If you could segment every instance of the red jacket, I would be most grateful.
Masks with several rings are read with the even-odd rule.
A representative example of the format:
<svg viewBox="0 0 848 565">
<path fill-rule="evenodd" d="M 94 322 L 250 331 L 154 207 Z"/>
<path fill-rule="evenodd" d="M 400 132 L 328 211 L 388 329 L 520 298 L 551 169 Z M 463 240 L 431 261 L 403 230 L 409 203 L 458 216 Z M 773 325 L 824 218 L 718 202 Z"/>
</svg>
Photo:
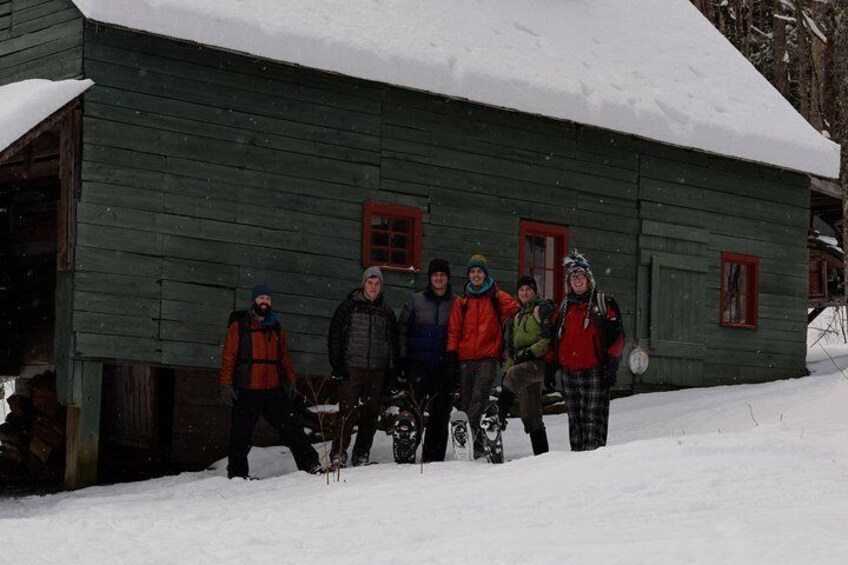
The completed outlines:
<svg viewBox="0 0 848 565">
<path fill-rule="evenodd" d="M 236 384 L 239 388 L 256 389 L 262 390 L 281 387 L 281 372 L 291 382 L 295 382 L 296 374 L 288 356 L 286 334 L 278 325 L 274 328 L 269 326 L 262 327 L 258 319 L 251 315 L 250 332 L 244 336 L 250 339 L 251 362 L 247 363 L 239 359 L 240 339 L 239 320 L 230 323 L 221 357 L 220 381 L 222 385 Z M 240 368 L 240 363 L 244 368 Z"/>
<path fill-rule="evenodd" d="M 461 361 L 492 359 L 500 359 L 503 347 L 503 330 L 505 321 L 515 315 L 519 308 L 518 303 L 507 293 L 498 289 L 496 285 L 480 296 L 468 295 L 457 298 L 452 305 L 448 328 L 447 351 L 456 351 Z M 498 300 L 499 320 L 496 314 L 493 299 Z"/>
<path fill-rule="evenodd" d="M 601 330 L 598 319 L 601 315 L 595 302 L 590 303 L 571 303 L 567 305 L 565 321 L 556 324 L 557 329 L 556 360 L 558 366 L 569 371 L 580 371 L 594 368 L 599 366 L 605 357 L 616 358 L 622 354 L 624 343 L 624 336 L 621 332 L 607 347 L 605 352 L 602 345 Z M 620 317 L 620 309 L 610 296 L 607 311 L 606 320 L 615 322 Z M 587 316 L 587 309 L 591 306 L 595 312 Z M 557 318 L 561 318 L 562 312 L 558 311 Z"/>
</svg>

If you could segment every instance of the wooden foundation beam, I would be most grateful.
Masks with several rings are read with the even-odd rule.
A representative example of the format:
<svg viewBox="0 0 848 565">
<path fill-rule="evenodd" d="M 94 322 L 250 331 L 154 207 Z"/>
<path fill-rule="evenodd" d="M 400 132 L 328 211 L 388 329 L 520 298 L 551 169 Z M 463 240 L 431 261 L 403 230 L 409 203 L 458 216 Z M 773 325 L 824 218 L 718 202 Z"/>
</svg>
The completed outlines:
<svg viewBox="0 0 848 565">
<path fill-rule="evenodd" d="M 67 447 L 65 481 L 65 487 L 71 491 L 97 484 L 100 426 L 101 395 L 103 363 L 75 361 L 74 366 L 74 386 L 77 390 L 77 403 L 67 407 Z"/>
</svg>

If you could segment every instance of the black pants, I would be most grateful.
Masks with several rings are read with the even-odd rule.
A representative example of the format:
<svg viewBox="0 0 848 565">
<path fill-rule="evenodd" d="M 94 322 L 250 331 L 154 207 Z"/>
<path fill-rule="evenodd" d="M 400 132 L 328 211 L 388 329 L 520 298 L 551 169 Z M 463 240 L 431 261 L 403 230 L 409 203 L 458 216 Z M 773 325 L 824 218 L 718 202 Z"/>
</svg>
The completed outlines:
<svg viewBox="0 0 848 565">
<path fill-rule="evenodd" d="M 354 426 L 358 424 L 358 430 L 352 453 L 353 457 L 363 457 L 368 458 L 377 429 L 376 425 L 380 412 L 383 386 L 386 378 L 386 371 L 382 369 L 378 370 L 370 370 L 350 368 L 350 376 L 343 384 L 340 390 L 339 413 L 339 420 L 334 437 L 331 450 L 331 456 L 341 456 L 345 459 Z"/>
<path fill-rule="evenodd" d="M 232 417 L 228 465 L 227 469 L 229 477 L 247 477 L 249 470 L 247 457 L 250 450 L 253 431 L 260 415 L 280 433 L 283 444 L 290 448 L 298 469 L 306 470 L 318 463 L 319 457 L 303 430 L 303 424 L 294 412 L 291 401 L 281 388 L 265 390 L 240 389 L 232 410 Z"/>
<path fill-rule="evenodd" d="M 410 410 L 420 419 L 426 411 L 429 415 L 426 425 L 425 430 L 422 458 L 424 462 L 437 461 L 444 461 L 447 445 L 449 421 L 452 407 L 452 396 L 453 390 L 452 375 L 448 374 L 444 365 L 436 364 L 432 365 L 415 362 L 411 362 L 406 377 L 413 396 L 414 406 L 410 406 Z"/>
</svg>

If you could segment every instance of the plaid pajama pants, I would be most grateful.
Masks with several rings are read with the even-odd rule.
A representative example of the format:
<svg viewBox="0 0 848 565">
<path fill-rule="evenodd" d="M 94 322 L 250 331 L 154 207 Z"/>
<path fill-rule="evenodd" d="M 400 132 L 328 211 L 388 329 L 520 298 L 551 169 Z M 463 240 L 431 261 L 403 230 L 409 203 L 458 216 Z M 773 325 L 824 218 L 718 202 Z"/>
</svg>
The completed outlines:
<svg viewBox="0 0 848 565">
<path fill-rule="evenodd" d="M 569 438 L 572 451 L 584 451 L 593 450 L 606 445 L 609 418 L 610 392 L 608 387 L 603 385 L 603 371 L 599 368 L 577 371 L 565 371 L 564 387 L 569 426 Z"/>
</svg>

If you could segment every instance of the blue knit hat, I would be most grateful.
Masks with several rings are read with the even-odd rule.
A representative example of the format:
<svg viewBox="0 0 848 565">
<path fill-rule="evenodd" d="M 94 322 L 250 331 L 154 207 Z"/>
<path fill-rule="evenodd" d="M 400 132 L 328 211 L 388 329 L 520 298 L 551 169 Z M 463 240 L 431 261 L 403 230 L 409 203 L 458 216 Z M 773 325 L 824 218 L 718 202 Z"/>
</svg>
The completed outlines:
<svg viewBox="0 0 848 565">
<path fill-rule="evenodd" d="M 570 279 L 571 275 L 577 272 L 582 271 L 585 275 L 591 288 L 595 289 L 595 282 L 593 274 L 589 264 L 585 257 L 575 249 L 572 249 L 566 257 L 564 258 L 562 263 L 567 273 L 566 282 Z"/>
<path fill-rule="evenodd" d="M 255 300 L 258 297 L 264 295 L 271 296 L 271 291 L 267 284 L 257 284 L 252 288 L 251 295 L 251 302 Z"/>
<path fill-rule="evenodd" d="M 477 267 L 484 271 L 487 277 L 490 277 L 490 274 L 488 264 L 486 257 L 481 254 L 474 254 L 470 259 L 467 268 L 466 273 L 472 269 L 472 268 Z"/>
</svg>

